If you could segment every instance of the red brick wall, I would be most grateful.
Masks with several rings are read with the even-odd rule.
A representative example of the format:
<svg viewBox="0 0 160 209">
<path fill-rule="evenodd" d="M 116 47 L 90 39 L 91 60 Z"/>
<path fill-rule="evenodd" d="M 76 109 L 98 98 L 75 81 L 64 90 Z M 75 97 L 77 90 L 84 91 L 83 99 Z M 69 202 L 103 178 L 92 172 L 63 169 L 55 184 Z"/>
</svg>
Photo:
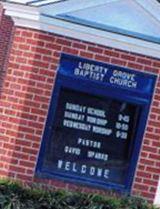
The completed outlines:
<svg viewBox="0 0 160 209">
<path fill-rule="evenodd" d="M 0 161 L 0 176 L 7 176 L 24 181 L 32 182 L 42 180 L 34 179 L 34 172 L 40 146 L 48 108 L 52 90 L 54 83 L 57 66 L 59 61 L 60 53 L 64 52 L 96 60 L 136 69 L 140 71 L 146 71 L 160 74 L 160 61 L 149 57 L 141 56 L 140 55 L 101 46 L 73 39 L 39 31 L 17 27 L 14 34 L 7 73 L 3 85 L 3 90 L 0 103 Z M 144 139 L 135 179 L 132 191 L 135 194 L 141 195 L 149 200 L 153 200 L 157 186 L 158 178 L 160 171 L 160 83 L 159 78 L 152 106 Z M 45 180 L 45 182 L 53 185 L 57 187 L 64 187 L 72 189 L 79 188 L 75 185 L 58 181 Z M 80 187 L 84 191 L 90 191 L 90 189 Z"/>
</svg>

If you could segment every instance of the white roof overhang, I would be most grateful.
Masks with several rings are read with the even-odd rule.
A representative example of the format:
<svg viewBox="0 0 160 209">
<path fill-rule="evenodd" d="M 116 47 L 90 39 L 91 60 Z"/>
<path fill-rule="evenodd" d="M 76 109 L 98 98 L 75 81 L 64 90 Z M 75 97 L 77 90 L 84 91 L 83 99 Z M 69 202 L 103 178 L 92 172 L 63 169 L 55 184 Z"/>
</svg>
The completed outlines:
<svg viewBox="0 0 160 209">
<path fill-rule="evenodd" d="M 20 26 L 27 27 L 54 33 L 82 40 L 120 49 L 155 57 L 160 59 L 160 4 L 155 0 L 149 1 L 151 0 L 34 0 L 30 1 L 24 0 L 23 5 L 21 0 L 8 1 L 3 3 L 6 10 L 6 14 L 12 16 L 16 26 Z M 107 11 L 108 8 L 109 13 L 105 13 L 103 10 Z M 94 15 L 97 10 L 97 15 Z M 120 23 L 116 20 L 122 21 Z"/>
</svg>

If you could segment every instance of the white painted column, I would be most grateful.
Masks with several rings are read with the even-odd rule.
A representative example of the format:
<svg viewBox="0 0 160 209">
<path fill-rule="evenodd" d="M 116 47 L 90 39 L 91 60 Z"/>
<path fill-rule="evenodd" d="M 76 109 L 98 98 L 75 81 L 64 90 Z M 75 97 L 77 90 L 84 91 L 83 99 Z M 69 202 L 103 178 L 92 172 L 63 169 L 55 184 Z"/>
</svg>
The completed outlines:
<svg viewBox="0 0 160 209">
<path fill-rule="evenodd" d="M 160 179 L 159 177 L 159 182 L 157 190 L 155 199 L 154 204 L 160 206 Z"/>
</svg>

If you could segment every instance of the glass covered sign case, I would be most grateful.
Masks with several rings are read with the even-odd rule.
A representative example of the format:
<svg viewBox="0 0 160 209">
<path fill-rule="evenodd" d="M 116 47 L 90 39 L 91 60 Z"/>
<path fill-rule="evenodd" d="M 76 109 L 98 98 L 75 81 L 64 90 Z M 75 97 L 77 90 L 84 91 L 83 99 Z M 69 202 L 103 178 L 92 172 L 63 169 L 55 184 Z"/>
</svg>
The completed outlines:
<svg viewBox="0 0 160 209">
<path fill-rule="evenodd" d="M 156 80 L 156 76 L 120 67 L 84 59 L 83 58 L 62 54 L 59 68 L 53 93 L 43 138 L 40 152 L 36 170 L 36 176 L 47 178 L 58 178 L 64 180 L 82 184 L 99 187 L 115 189 L 124 192 L 130 192 L 143 135 Z"/>
</svg>

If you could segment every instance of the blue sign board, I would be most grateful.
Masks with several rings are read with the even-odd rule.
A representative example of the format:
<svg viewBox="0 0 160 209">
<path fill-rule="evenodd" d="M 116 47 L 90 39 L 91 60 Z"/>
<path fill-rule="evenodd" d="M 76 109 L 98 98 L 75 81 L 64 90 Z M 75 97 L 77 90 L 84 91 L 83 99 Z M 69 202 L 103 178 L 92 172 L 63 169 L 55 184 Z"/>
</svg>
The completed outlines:
<svg viewBox="0 0 160 209">
<path fill-rule="evenodd" d="M 36 176 L 47 178 L 58 178 L 64 180 L 96 187 L 109 188 L 124 192 L 129 192 L 132 184 L 144 131 L 157 77 L 154 75 L 125 68 L 69 55 L 62 54 L 56 80 L 44 133 L 40 152 L 36 170 Z"/>
</svg>

